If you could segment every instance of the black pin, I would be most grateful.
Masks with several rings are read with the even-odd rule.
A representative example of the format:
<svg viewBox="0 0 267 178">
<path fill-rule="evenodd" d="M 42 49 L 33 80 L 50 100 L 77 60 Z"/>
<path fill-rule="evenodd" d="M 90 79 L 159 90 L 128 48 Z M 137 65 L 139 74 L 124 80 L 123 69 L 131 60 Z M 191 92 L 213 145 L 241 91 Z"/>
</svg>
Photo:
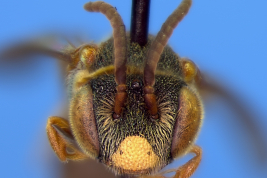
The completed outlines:
<svg viewBox="0 0 267 178">
<path fill-rule="evenodd" d="M 132 3 L 131 25 L 130 32 L 131 42 L 133 42 L 137 43 L 141 46 L 142 46 L 146 45 L 148 38 L 148 34 L 149 18 L 150 0 L 133 0 Z"/>
</svg>

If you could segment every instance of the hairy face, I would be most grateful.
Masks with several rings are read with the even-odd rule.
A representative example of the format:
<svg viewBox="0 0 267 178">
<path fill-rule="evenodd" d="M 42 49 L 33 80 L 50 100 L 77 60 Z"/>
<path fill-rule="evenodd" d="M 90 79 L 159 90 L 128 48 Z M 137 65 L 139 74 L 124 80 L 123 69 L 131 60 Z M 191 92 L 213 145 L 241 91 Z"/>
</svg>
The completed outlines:
<svg viewBox="0 0 267 178">
<path fill-rule="evenodd" d="M 93 109 L 95 117 L 98 136 L 100 148 L 98 157 L 99 161 L 105 164 L 120 174 L 136 174 L 153 172 L 160 169 L 166 165 L 172 160 L 171 151 L 171 147 L 173 131 L 179 106 L 178 107 L 179 92 L 182 87 L 186 85 L 179 77 L 180 72 L 179 57 L 169 47 L 165 47 L 163 54 L 159 62 L 158 67 L 162 71 L 169 71 L 164 73 L 159 72 L 156 76 L 156 80 L 154 88 L 159 110 L 159 119 L 156 120 L 152 119 L 145 104 L 144 97 L 144 86 L 143 75 L 144 63 L 151 39 L 146 46 L 141 48 L 139 45 L 128 42 L 127 75 L 126 79 L 127 91 L 127 99 L 122 113 L 120 119 L 114 119 L 112 116 L 114 112 L 114 97 L 116 94 L 116 85 L 114 74 L 105 74 L 93 79 L 87 84 L 84 87 L 91 91 L 93 96 Z M 97 70 L 110 65 L 114 62 L 113 43 L 112 38 L 101 45 L 96 56 L 96 60 L 92 65 L 93 70 Z M 78 67 L 69 78 L 73 78 L 79 70 Z M 128 164 L 122 164 L 119 160 L 128 160 Z M 82 65 L 80 65 L 80 70 L 84 70 Z M 124 166 L 122 165 L 133 165 L 131 166 Z"/>
<path fill-rule="evenodd" d="M 169 163 L 172 159 L 170 152 L 174 122 L 175 124 L 176 113 L 178 113 L 178 98 L 180 89 L 185 83 L 172 77 L 156 75 L 155 92 L 158 103 L 160 116 L 158 120 L 152 120 L 145 106 L 144 99 L 142 76 L 133 74 L 127 77 L 127 84 L 128 88 L 127 93 L 128 97 L 122 116 L 118 119 L 114 120 L 112 117 L 114 104 L 114 97 L 116 90 L 116 84 L 114 80 L 114 76 L 108 75 L 104 75 L 91 81 L 91 85 L 94 98 L 94 110 L 96 118 L 100 145 L 101 144 L 99 160 L 104 163 L 118 170 L 118 172 L 123 173 L 128 171 L 124 169 L 135 169 L 132 167 L 122 167 L 117 161 L 120 155 L 131 162 L 137 158 L 134 155 L 138 156 L 143 155 L 139 163 L 143 163 L 150 159 L 150 164 L 147 164 L 139 168 L 140 170 L 150 172 L 156 168 L 160 168 Z M 136 166 L 136 173 L 140 173 L 138 170 L 138 166 Z M 133 153 L 133 147 L 136 151 Z"/>
</svg>

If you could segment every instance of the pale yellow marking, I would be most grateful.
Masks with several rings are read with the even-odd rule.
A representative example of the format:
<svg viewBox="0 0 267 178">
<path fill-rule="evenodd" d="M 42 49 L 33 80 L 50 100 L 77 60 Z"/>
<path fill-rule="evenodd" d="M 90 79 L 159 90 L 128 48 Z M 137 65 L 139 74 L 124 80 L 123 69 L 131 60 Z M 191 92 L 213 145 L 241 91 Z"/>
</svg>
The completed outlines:
<svg viewBox="0 0 267 178">
<path fill-rule="evenodd" d="M 87 83 L 91 80 L 98 77 L 99 76 L 105 74 L 110 74 L 114 73 L 114 66 L 112 65 L 109 66 L 101 68 L 100 69 L 96 71 L 91 73 L 87 70 L 82 70 L 77 73 L 75 77 L 76 88 L 77 87 L 79 87 Z"/>
<path fill-rule="evenodd" d="M 184 77 L 185 82 L 189 82 L 193 81 L 193 80 L 195 77 L 197 73 L 197 68 L 193 61 L 192 61 L 188 59 L 185 59 L 181 60 L 182 65 L 183 65 L 182 69 Z"/>
<path fill-rule="evenodd" d="M 159 158 L 153 151 L 151 146 L 148 141 L 144 138 L 137 136 L 129 136 L 122 141 L 119 147 L 116 152 L 112 155 L 112 161 L 116 167 L 126 170 L 135 172 L 136 171 L 140 171 L 155 167 L 157 166 L 159 162 Z"/>
<path fill-rule="evenodd" d="M 80 49 L 80 59 L 85 65 L 88 70 L 89 70 L 95 59 L 95 57 L 97 50 L 96 52 L 96 47 L 88 45 L 85 46 Z"/>
<path fill-rule="evenodd" d="M 103 67 L 99 69 L 94 72 L 89 72 L 88 69 L 79 71 L 76 75 L 74 80 L 75 86 L 74 92 L 78 90 L 80 87 L 89 82 L 93 79 L 105 74 L 107 75 L 112 74 L 114 74 L 115 69 L 114 65 L 108 65 L 110 66 Z M 137 69 L 136 67 L 128 66 L 127 69 L 127 74 L 143 74 L 143 69 Z M 167 73 L 160 71 L 156 71 L 156 74 L 161 75 L 168 75 Z"/>
</svg>

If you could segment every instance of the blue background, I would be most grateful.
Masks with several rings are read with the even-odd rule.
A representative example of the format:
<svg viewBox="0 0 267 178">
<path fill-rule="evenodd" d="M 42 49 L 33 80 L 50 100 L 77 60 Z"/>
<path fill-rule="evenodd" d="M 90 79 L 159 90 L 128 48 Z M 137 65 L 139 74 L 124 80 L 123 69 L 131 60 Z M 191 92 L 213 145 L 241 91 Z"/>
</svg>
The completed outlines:
<svg viewBox="0 0 267 178">
<path fill-rule="evenodd" d="M 203 0 L 195 0 L 189 13 L 174 31 L 169 43 L 179 55 L 191 58 L 199 67 L 203 71 L 207 72 L 239 96 L 243 102 L 255 115 L 254 122 L 259 125 L 259 130 L 267 136 L 267 110 L 266 105 L 267 97 L 266 70 L 267 60 L 267 0 L 246 1 L 242 0 L 221 0 L 217 1 Z M 0 177 L 41 178 L 55 177 L 57 170 L 57 159 L 49 147 L 45 133 L 46 120 L 51 115 L 60 115 L 65 105 L 64 81 L 60 75 L 60 71 L 55 60 L 44 58 L 39 58 L 28 63 L 19 62 L 14 66 L 0 66 L 0 73 L 0 136 L 1 144 Z M 11 0 L 0 0 L 0 50 L 12 42 L 36 36 L 43 36 L 54 31 L 70 35 L 77 35 L 89 41 L 100 42 L 108 38 L 112 32 L 111 26 L 103 15 L 96 13 L 89 13 L 83 10 L 83 5 L 88 1 L 84 0 L 60 0 L 56 1 L 46 0 L 25 0 L 21 1 Z M 203 160 L 193 177 L 240 177 L 244 178 L 257 177 L 267 177 L 267 164 L 259 163 L 257 149 L 253 147 L 253 142 L 248 137 L 248 131 L 242 128 L 242 123 L 235 112 L 226 103 L 216 100 L 211 103 L 207 103 L 205 111 L 205 120 L 197 142 L 203 149 Z M 156 34 L 165 20 L 181 1 L 172 1 L 154 0 L 151 4 L 150 24 L 149 28 L 150 34 Z M 107 2 L 115 6 L 121 15 L 128 31 L 130 26 L 131 1 L 107 0 Z M 171 167 L 176 167 L 189 159 L 185 158 L 172 164 Z"/>
</svg>

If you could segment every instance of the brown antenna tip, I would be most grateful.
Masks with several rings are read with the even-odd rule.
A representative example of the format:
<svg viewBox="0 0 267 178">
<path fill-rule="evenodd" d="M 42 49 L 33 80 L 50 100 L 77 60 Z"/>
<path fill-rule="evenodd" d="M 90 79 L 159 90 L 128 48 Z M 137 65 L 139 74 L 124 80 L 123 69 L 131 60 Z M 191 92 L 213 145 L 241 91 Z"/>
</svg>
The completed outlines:
<svg viewBox="0 0 267 178">
<path fill-rule="evenodd" d="M 173 31 L 178 24 L 188 12 L 191 6 L 192 2 L 192 0 L 183 0 L 179 6 L 177 8 L 168 18 L 162 26 L 156 37 L 152 43 L 150 49 L 148 53 L 147 61 L 144 70 L 144 79 L 145 85 L 153 86 L 155 82 L 155 73 L 160 56 L 170 37 Z"/>
</svg>

